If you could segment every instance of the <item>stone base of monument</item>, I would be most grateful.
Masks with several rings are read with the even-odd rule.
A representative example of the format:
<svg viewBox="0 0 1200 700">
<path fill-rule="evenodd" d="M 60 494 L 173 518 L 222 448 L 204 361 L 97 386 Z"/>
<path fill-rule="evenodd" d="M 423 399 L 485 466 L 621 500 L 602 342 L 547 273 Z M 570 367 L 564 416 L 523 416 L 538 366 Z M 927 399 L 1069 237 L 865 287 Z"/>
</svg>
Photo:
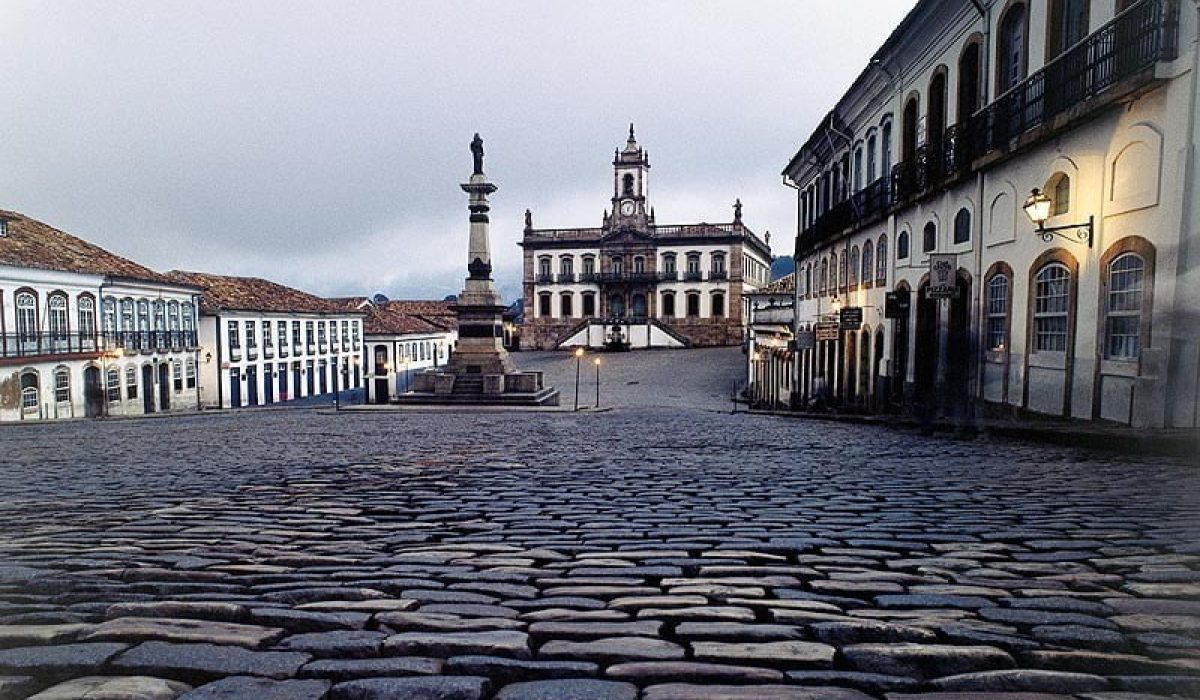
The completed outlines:
<svg viewBox="0 0 1200 700">
<path fill-rule="evenodd" d="M 559 392 L 555 389 L 544 386 L 542 372 L 455 374 L 433 370 L 415 374 L 412 379 L 412 391 L 400 395 L 394 402 L 403 405 L 448 405 L 559 406 Z"/>
</svg>

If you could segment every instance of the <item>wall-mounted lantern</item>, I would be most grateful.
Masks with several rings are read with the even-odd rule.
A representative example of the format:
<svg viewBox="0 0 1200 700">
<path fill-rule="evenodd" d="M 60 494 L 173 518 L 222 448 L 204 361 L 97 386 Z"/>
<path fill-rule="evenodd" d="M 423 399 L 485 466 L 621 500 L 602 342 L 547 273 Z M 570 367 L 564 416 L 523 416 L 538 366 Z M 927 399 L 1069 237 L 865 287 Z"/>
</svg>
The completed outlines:
<svg viewBox="0 0 1200 700">
<path fill-rule="evenodd" d="M 1073 231 L 1074 238 L 1081 242 L 1086 241 L 1090 249 L 1093 245 L 1094 231 L 1094 217 L 1090 217 L 1086 223 L 1061 225 L 1047 228 L 1044 223 L 1050 218 L 1052 200 L 1038 189 L 1034 188 L 1022 207 L 1024 212 L 1036 227 L 1036 231 L 1044 242 L 1050 242 L 1055 235 L 1070 240 L 1073 236 L 1064 232 Z"/>
</svg>

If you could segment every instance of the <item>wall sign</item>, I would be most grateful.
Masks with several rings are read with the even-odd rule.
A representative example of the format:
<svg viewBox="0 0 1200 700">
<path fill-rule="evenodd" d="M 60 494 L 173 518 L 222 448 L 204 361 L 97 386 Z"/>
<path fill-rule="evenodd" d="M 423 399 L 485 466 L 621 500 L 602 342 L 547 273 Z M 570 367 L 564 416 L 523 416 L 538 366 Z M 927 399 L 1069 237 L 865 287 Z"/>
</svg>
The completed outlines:
<svg viewBox="0 0 1200 700">
<path fill-rule="evenodd" d="M 930 254 L 929 259 L 929 270 L 930 278 L 926 293 L 926 298 L 933 299 L 947 299 L 954 298 L 957 289 L 956 278 L 957 263 L 955 254 Z"/>
<path fill-rule="evenodd" d="M 839 329 L 845 331 L 850 330 L 859 330 L 863 322 L 863 311 L 862 307 L 845 307 L 840 310 L 839 317 Z"/>
</svg>

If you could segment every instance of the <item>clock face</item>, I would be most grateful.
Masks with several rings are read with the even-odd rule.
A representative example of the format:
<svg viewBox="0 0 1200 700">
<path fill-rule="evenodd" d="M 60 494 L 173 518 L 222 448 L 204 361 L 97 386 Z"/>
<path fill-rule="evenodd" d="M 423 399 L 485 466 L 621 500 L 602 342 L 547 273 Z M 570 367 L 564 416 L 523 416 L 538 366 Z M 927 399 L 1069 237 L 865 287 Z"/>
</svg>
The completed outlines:
<svg viewBox="0 0 1200 700">
<path fill-rule="evenodd" d="M 629 200 L 626 200 L 621 203 L 620 208 L 622 214 L 626 216 L 632 215 L 634 211 L 635 206 L 633 201 Z"/>
</svg>

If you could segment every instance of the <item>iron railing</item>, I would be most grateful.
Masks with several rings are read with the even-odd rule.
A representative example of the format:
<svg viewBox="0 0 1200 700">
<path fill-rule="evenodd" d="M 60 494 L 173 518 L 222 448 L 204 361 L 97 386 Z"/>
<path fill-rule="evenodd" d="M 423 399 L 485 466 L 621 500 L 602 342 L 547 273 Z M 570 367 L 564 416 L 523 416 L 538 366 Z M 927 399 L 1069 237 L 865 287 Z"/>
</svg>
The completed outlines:
<svg viewBox="0 0 1200 700">
<path fill-rule="evenodd" d="M 57 356 L 79 354 L 99 353 L 111 350 L 122 350 L 130 352 L 168 352 L 198 347 L 195 331 L 127 331 L 123 332 L 90 334 L 73 332 L 0 334 L 0 358 L 29 358 L 43 356 Z"/>
</svg>

